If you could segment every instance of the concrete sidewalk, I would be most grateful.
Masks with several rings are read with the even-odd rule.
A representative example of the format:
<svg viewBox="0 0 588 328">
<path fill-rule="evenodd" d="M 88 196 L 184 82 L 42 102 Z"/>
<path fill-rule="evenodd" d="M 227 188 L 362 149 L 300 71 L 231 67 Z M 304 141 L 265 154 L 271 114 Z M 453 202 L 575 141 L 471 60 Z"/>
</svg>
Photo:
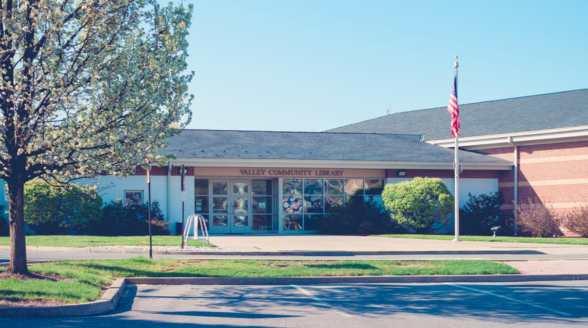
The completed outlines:
<svg viewBox="0 0 588 328">
<path fill-rule="evenodd" d="M 582 260 L 559 261 L 556 260 L 552 261 L 509 261 L 504 263 L 518 270 L 520 274 L 529 275 L 561 274 L 588 274 L 588 261 Z"/>
<path fill-rule="evenodd" d="M 554 255 L 573 254 L 588 254 L 588 246 L 582 245 L 542 244 L 491 242 L 456 242 L 444 240 L 436 240 L 376 237 L 352 236 L 310 235 L 293 235 L 289 236 L 281 235 L 262 236 L 258 235 L 251 236 L 241 235 L 237 236 L 211 236 L 210 241 L 217 246 L 247 252 L 311 251 L 398 251 L 402 252 L 445 251 L 501 251 L 514 250 L 518 251 L 525 250 L 535 251 L 539 253 Z"/>
</svg>

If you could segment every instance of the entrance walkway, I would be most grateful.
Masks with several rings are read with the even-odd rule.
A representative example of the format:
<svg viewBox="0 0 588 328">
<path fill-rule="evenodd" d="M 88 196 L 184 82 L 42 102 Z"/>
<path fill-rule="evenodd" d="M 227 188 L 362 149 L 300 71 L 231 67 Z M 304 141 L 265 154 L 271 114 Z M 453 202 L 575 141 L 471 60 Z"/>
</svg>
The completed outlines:
<svg viewBox="0 0 588 328">
<path fill-rule="evenodd" d="M 443 240 L 433 240 L 377 237 L 351 236 L 309 235 L 273 235 L 269 236 L 259 235 L 240 235 L 238 236 L 210 236 L 210 242 L 220 247 L 233 249 L 245 252 L 260 251 L 269 252 L 276 251 L 407 251 L 484 251 L 531 250 L 547 254 L 588 254 L 588 245 L 565 245 L 518 243 L 488 242 L 455 242 Z"/>
<path fill-rule="evenodd" d="M 569 261 L 514 261 L 504 262 L 508 265 L 518 270 L 520 274 L 588 274 L 588 261 L 576 260 L 571 260 Z"/>
</svg>

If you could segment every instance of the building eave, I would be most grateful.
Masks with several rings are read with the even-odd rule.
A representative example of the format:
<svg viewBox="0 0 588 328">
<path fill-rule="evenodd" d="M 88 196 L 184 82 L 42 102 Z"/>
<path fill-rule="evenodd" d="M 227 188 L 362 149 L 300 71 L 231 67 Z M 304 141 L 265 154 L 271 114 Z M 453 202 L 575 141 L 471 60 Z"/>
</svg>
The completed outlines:
<svg viewBox="0 0 588 328">
<path fill-rule="evenodd" d="M 551 129 L 499 134 L 468 137 L 459 137 L 460 149 L 481 149 L 507 147 L 512 147 L 512 144 L 521 145 L 545 144 L 588 140 L 588 125 L 583 126 L 569 127 L 565 128 Z M 427 140 L 427 143 L 447 148 L 454 148 L 454 139 Z"/>
<path fill-rule="evenodd" d="M 181 164 L 198 167 L 261 167 L 284 168 L 288 167 L 311 168 L 337 168 L 370 169 L 435 169 L 442 170 L 453 169 L 453 162 L 410 162 L 388 161 L 354 161 L 332 160 L 302 160 L 280 159 L 228 159 L 206 158 L 177 158 L 172 162 L 177 166 Z M 464 162 L 462 165 L 464 170 L 512 170 L 512 163 L 508 162 Z"/>
</svg>

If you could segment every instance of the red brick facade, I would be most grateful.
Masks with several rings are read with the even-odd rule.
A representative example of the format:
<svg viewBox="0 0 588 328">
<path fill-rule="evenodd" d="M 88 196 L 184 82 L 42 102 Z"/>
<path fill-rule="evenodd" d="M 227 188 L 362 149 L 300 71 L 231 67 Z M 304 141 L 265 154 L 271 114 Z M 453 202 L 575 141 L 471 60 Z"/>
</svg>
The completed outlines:
<svg viewBox="0 0 588 328">
<path fill-rule="evenodd" d="M 167 176 L 168 174 L 168 166 L 165 166 L 161 167 L 152 167 L 150 174 L 150 175 L 155 176 Z M 180 176 L 179 171 L 179 170 L 182 166 L 173 166 L 172 169 L 171 175 L 174 176 Z M 142 168 L 138 167 L 133 175 L 146 175 L 146 171 Z M 194 176 L 194 167 L 186 167 L 186 175 L 189 176 Z"/>
<path fill-rule="evenodd" d="M 579 202 L 588 202 L 588 167 L 585 162 L 588 157 L 588 141 L 572 142 L 523 146 L 518 146 L 518 202 L 525 201 L 529 198 L 537 198 L 544 202 L 552 204 L 555 209 L 562 210 L 573 206 Z M 504 192 L 506 208 L 511 208 L 514 200 L 514 171 L 499 171 L 499 189 Z M 509 146 L 504 148 L 483 149 L 482 152 L 511 160 L 514 158 L 514 148 Z"/>
</svg>

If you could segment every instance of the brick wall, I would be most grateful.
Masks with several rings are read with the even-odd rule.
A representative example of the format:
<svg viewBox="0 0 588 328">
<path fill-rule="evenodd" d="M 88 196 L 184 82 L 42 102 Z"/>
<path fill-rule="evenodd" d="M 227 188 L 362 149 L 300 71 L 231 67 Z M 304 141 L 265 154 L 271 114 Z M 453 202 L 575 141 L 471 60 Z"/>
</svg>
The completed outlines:
<svg viewBox="0 0 588 328">
<path fill-rule="evenodd" d="M 168 166 L 164 166 L 162 167 L 152 167 L 150 175 L 155 176 L 167 176 L 168 172 Z M 173 166 L 172 169 L 171 175 L 174 176 L 180 176 L 179 171 L 179 170 L 182 166 Z M 186 169 L 186 176 L 194 176 L 194 167 L 185 167 Z M 138 167 L 133 175 L 146 175 L 146 171 L 142 168 Z"/>
<path fill-rule="evenodd" d="M 580 202 L 588 202 L 588 167 L 585 163 L 588 159 L 588 140 L 587 141 L 573 142 L 524 146 L 518 146 L 518 160 L 519 164 L 518 175 L 518 196 L 519 202 L 531 198 L 537 198 L 546 203 L 551 203 L 554 208 L 561 211 L 574 206 Z M 499 171 L 499 189 L 503 191 L 505 198 L 505 204 L 504 209 L 512 209 L 514 197 L 514 171 Z M 514 158 L 514 147 L 505 147 L 503 148 L 486 149 L 480 150 L 485 153 L 511 160 Z"/>
</svg>

